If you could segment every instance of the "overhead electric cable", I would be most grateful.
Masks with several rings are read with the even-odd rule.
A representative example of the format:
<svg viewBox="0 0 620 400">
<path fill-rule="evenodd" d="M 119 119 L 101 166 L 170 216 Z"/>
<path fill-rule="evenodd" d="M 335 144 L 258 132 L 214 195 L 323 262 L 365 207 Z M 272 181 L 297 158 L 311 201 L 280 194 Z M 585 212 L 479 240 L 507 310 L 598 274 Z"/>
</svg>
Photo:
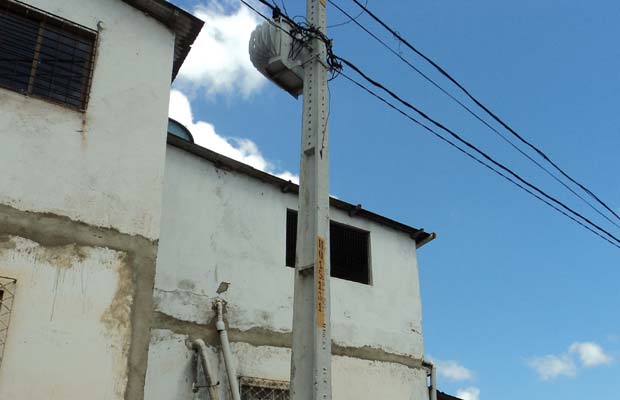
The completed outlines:
<svg viewBox="0 0 620 400">
<path fill-rule="evenodd" d="M 269 23 L 275 27 L 281 30 L 294 39 L 296 38 L 293 36 L 287 31 L 278 25 L 274 23 L 273 22 L 272 20 L 259 11 L 254 7 L 244 0 L 240 0 L 241 4 L 242 3 L 257 14 L 258 15 L 264 19 Z M 279 8 L 270 4 L 263 0 L 259 0 L 260 2 L 269 7 L 272 11 L 279 10 Z"/>
<path fill-rule="evenodd" d="M 350 77 L 346 73 L 341 72 L 342 76 L 366 92 L 416 124 L 432 134 L 436 137 L 467 156 L 508 181 L 544 203 L 555 210 L 612 245 L 620 249 L 620 245 L 613 242 L 588 226 L 546 200 L 495 168 L 459 146 L 455 143 L 437 132 L 425 124 L 410 115 L 367 87 Z"/>
<path fill-rule="evenodd" d="M 569 207 L 565 204 L 554 197 L 549 195 L 517 174 L 509 168 L 494 159 L 486 153 L 471 143 L 464 139 L 454 131 L 432 118 L 415 106 L 403 99 L 395 93 L 377 81 L 371 78 L 367 75 L 358 67 L 347 60 L 340 57 L 335 57 L 341 62 L 355 71 L 367 81 L 374 86 L 384 91 L 406 107 L 413 110 L 432 124 L 448 133 L 457 140 L 476 152 L 496 166 L 512 176 L 523 184 L 527 186 L 549 200 L 558 205 L 570 213 L 584 221 L 598 230 L 604 233 L 618 243 L 620 243 L 620 239 L 609 232 L 578 212 Z"/>
<path fill-rule="evenodd" d="M 357 20 L 360 16 L 364 14 L 364 10 L 362 10 L 358 15 L 354 17 L 350 15 L 347 13 L 345 13 L 346 15 L 349 19 L 345 22 L 339 23 L 332 25 L 328 25 L 327 28 L 331 28 L 343 26 L 348 24 L 352 22 L 357 22 Z M 369 0 L 366 0 L 364 6 L 367 7 L 368 5 Z"/>
<path fill-rule="evenodd" d="M 285 0 L 281 0 L 281 1 L 285 15 L 288 15 L 288 12 L 286 7 Z M 364 5 L 367 6 L 367 4 Z M 275 0 L 274 3 L 275 5 Z"/>
<path fill-rule="evenodd" d="M 478 153 L 495 165 L 508 173 L 524 184 L 583 220 L 600 231 L 604 233 L 620 244 L 620 240 L 602 228 L 564 204 L 526 181 L 507 167 L 499 163 L 472 144 L 462 138 L 454 132 L 433 119 L 414 106 L 402 99 L 392 91 L 366 75 L 357 67 L 348 61 L 332 54 L 333 58 L 337 62 L 341 61 L 361 75 L 362 77 L 375 86 L 383 90 L 402 104 L 413 110 L 433 124 L 445 131 L 465 145 Z M 444 137 L 379 96 L 351 78 L 342 74 L 349 80 L 386 104 L 436 136 L 465 154 L 506 179 L 525 191 L 598 236 L 613 245 L 620 248 L 618 245 L 567 213 L 555 206 L 525 187 L 502 173 L 458 146 L 453 142 Z M 239 0 L 244 4 L 255 12 L 268 22 L 273 24 L 272 21 L 249 4 L 244 0 Z M 258 0 L 262 3 L 269 7 L 274 13 L 279 11 L 278 7 L 274 7 L 264 0 Z M 290 22 L 298 28 L 304 29 L 286 16 L 284 16 L 286 20 Z M 306 32 L 318 34 L 323 32 L 315 32 L 306 28 Z M 324 41 L 328 40 L 323 33 L 319 38 Z M 283 31 L 290 35 L 285 29 Z"/>
<path fill-rule="evenodd" d="M 332 0 L 327 1 L 350 20 L 349 22 L 354 22 L 359 28 L 363 30 L 375 40 L 426 80 L 456 103 L 483 124 L 490 129 L 503 140 L 559 183 L 609 222 L 620 229 L 620 224 L 613 220 L 567 184 L 555 174 L 516 145 L 508 138 L 476 113 L 469 107 L 446 90 L 426 74 L 406 59 L 383 40 L 377 36 L 359 22 Z"/>
<path fill-rule="evenodd" d="M 327 63 L 331 72 L 334 74 L 330 79 L 334 78 L 342 67 L 337 60 L 332 47 L 332 41 L 328 38 L 326 34 L 316 27 L 305 22 L 301 24 L 295 21 L 286 15 L 282 13 L 279 7 L 272 5 L 266 0 L 257 0 L 261 3 L 273 11 L 273 19 L 284 19 L 292 28 L 290 32 L 275 23 L 253 7 L 244 0 L 239 0 L 244 4 L 255 12 L 269 23 L 287 34 L 295 41 L 299 42 L 304 46 L 311 50 L 309 43 L 311 39 L 318 39 L 324 43 L 327 56 Z"/>
<path fill-rule="evenodd" d="M 299 26 L 294 20 L 287 15 L 287 13 L 283 14 L 280 11 L 279 7 L 275 6 L 267 1 L 268 0 L 258 0 L 259 2 L 269 8 L 272 12 L 277 10 L 277 11 L 282 18 L 283 18 L 293 26 Z M 271 20 L 251 6 L 244 0 L 240 0 L 241 2 L 254 11 L 259 15 L 269 22 L 273 22 Z"/>
<path fill-rule="evenodd" d="M 357 0 L 351 0 L 356 4 L 373 19 L 387 30 L 402 43 L 421 57 L 430 64 L 445 77 L 458 87 L 461 91 L 495 120 L 523 143 L 529 147 L 541 157 L 555 168 L 560 174 L 583 190 L 620 221 L 620 216 L 593 192 L 582 184 L 570 176 L 541 150 L 523 137 L 510 126 L 488 108 L 474 96 L 469 91 L 438 64 L 415 47 L 405 39 L 397 32 L 383 21 L 366 7 Z"/>
</svg>

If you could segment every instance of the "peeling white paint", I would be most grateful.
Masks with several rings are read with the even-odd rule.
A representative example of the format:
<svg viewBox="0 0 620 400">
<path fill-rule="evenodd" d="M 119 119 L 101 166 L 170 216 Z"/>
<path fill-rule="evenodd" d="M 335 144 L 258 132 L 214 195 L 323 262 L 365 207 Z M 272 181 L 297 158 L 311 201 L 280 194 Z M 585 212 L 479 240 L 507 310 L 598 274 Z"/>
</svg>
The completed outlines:
<svg viewBox="0 0 620 400">
<path fill-rule="evenodd" d="M 98 226 L 115 228 L 125 233 L 142 235 L 153 240 L 158 237 L 163 174 L 168 102 L 174 43 L 174 35 L 160 23 L 122 1 L 78 0 L 28 0 L 30 4 L 95 30 L 100 20 L 103 27 L 98 36 L 97 53 L 88 109 L 83 113 L 0 88 L 0 126 L 2 171 L 0 181 L 0 203 L 24 210 L 55 213 Z"/>
<path fill-rule="evenodd" d="M 107 313 L 120 285 L 119 278 L 122 274 L 124 253 L 104 248 L 67 246 L 48 248 L 21 237 L 10 237 L 11 248 L 0 249 L 0 275 L 17 279 L 16 292 L 2 365 L 0 369 L 0 399 L 42 399 L 59 400 L 94 397 L 105 399 L 123 399 L 127 376 L 127 350 L 130 338 L 129 314 L 121 327 L 111 330 L 107 329 L 101 319 Z M 126 308 L 131 305 L 132 298 L 125 298 Z"/>
<path fill-rule="evenodd" d="M 131 309 L 138 284 L 130 280 L 137 269 L 127 270 L 125 261 L 137 255 L 114 251 L 104 247 L 80 247 L 76 245 L 45 247 L 46 238 L 54 242 L 59 237 L 71 237 L 71 231 L 57 234 L 54 223 L 60 225 L 64 217 L 96 227 L 110 228 L 106 237 L 121 236 L 113 231 L 134 235 L 139 243 L 158 240 L 164 167 L 168 101 L 174 49 L 174 34 L 159 22 L 121 0 L 26 0 L 29 4 L 98 32 L 94 69 L 87 111 L 83 113 L 0 87 L 0 203 L 22 211 L 28 230 L 41 239 L 41 245 L 24 238 L 14 237 L 16 247 L 0 249 L 0 275 L 17 278 L 17 291 L 0 376 L 0 399 L 93 399 L 124 400 L 129 378 L 139 381 L 139 350 L 129 349 L 132 336 Z M 135 362 L 132 377 L 128 376 L 129 357 Z M 74 222 L 76 228 L 92 229 Z M 143 316 L 148 321 L 150 309 Z"/>
<path fill-rule="evenodd" d="M 423 383 L 426 379 L 425 372 L 419 369 L 413 369 L 397 364 L 357 359 L 351 357 L 333 356 L 332 361 L 333 383 L 333 398 L 338 400 L 383 399 L 421 400 L 428 399 L 428 390 Z M 184 335 L 178 335 L 166 330 L 153 330 L 149 359 L 149 369 L 146 382 L 145 400 L 184 399 L 207 398 L 202 388 L 196 398 L 191 391 L 191 360 L 192 352 L 186 345 L 188 337 Z M 243 343 L 232 343 L 232 350 L 237 363 L 237 372 L 240 377 L 253 377 L 281 381 L 288 381 L 290 365 L 290 349 L 266 346 L 254 346 Z M 224 364 L 217 352 L 217 348 L 209 347 L 210 363 L 216 371 L 220 384 L 220 399 L 230 399 Z"/>
<path fill-rule="evenodd" d="M 205 324 L 213 320 L 212 301 L 219 296 L 227 302 L 227 321 L 230 328 L 243 331 L 259 328 L 274 332 L 290 332 L 292 323 L 293 269 L 285 267 L 286 209 L 297 209 L 296 195 L 283 193 L 276 187 L 239 173 L 217 169 L 212 163 L 173 147 L 167 148 L 162 220 L 155 288 L 155 309 L 177 320 Z M 415 243 L 406 234 L 332 208 L 331 219 L 371 232 L 371 252 L 372 286 L 336 279 L 332 279 L 332 338 L 337 345 L 356 348 L 370 347 L 383 352 L 419 359 L 423 357 L 420 297 Z M 425 371 L 395 363 L 377 362 L 347 357 L 334 357 L 334 399 L 374 399 L 378 398 L 427 399 Z M 288 348 L 256 347 L 248 344 L 234 343 L 238 373 L 257 377 L 288 380 L 290 357 Z M 157 349 L 151 348 L 148 375 L 154 382 L 161 374 L 159 360 L 176 358 L 182 374 L 180 355 L 167 354 L 182 350 L 158 344 Z M 230 282 L 226 291 L 218 295 L 217 289 L 221 282 Z M 150 399 L 157 400 L 166 398 L 149 388 Z M 169 384 L 177 386 L 180 378 Z"/>
</svg>

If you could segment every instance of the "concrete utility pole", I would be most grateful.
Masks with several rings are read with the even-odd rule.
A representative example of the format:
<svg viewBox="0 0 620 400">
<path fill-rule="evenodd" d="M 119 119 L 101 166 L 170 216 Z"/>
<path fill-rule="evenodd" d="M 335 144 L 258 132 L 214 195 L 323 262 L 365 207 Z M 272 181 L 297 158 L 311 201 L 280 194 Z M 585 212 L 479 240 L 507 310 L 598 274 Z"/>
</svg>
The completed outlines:
<svg viewBox="0 0 620 400">
<path fill-rule="evenodd" d="M 329 163 L 327 118 L 328 110 L 328 99 L 327 80 L 329 71 L 325 43 L 315 36 L 309 43 L 312 50 L 309 54 L 304 67 L 300 181 L 296 256 L 291 375 L 291 400 L 331 400 L 331 337 L 330 314 L 329 187 Z M 324 33 L 326 29 L 326 0 L 307 0 L 307 19 L 309 24 Z"/>
</svg>

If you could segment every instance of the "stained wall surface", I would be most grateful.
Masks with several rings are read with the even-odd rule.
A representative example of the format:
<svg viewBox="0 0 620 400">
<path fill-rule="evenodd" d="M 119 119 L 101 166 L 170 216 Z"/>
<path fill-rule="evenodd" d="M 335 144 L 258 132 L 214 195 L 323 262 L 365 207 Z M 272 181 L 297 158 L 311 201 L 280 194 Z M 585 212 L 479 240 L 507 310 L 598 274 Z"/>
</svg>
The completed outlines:
<svg viewBox="0 0 620 400">
<path fill-rule="evenodd" d="M 98 32 L 95 62 L 88 108 L 81 112 L 0 87 L 0 276 L 18 279 L 6 344 L 0 364 L 0 399 L 28 400 L 37 398 L 55 400 L 88 398 L 141 400 L 147 360 L 155 262 L 161 210 L 168 100 L 174 47 L 174 34 L 158 22 L 120 0 L 27 0 L 29 4 Z"/>
<path fill-rule="evenodd" d="M 226 302 L 226 318 L 239 375 L 288 381 L 289 372 L 294 270 L 285 266 L 286 209 L 297 209 L 297 195 L 283 192 L 278 187 L 226 168 L 218 168 L 211 162 L 169 145 L 166 155 L 162 224 L 155 283 L 153 332 L 151 342 L 145 399 L 191 399 L 191 352 L 188 345 L 192 339 L 202 338 L 211 346 L 213 361 L 220 374 L 222 395 L 227 396 L 226 380 L 219 357 L 219 344 L 214 327 L 213 301 L 219 297 Z M 426 373 L 420 365 L 424 354 L 421 323 L 421 308 L 415 242 L 406 234 L 380 224 L 331 208 L 331 220 L 369 231 L 371 247 L 371 285 L 337 279 L 331 280 L 334 399 L 427 399 Z"/>
<path fill-rule="evenodd" d="M 114 228 L 124 233 L 135 234 L 151 239 L 158 238 L 163 176 L 168 104 L 175 35 L 160 23 L 120 0 L 28 0 L 29 4 L 99 32 L 91 91 L 86 112 L 80 112 L 42 100 L 0 88 L 0 158 L 3 172 L 0 176 L 0 202 L 22 210 L 52 213 L 97 226 Z"/>
</svg>

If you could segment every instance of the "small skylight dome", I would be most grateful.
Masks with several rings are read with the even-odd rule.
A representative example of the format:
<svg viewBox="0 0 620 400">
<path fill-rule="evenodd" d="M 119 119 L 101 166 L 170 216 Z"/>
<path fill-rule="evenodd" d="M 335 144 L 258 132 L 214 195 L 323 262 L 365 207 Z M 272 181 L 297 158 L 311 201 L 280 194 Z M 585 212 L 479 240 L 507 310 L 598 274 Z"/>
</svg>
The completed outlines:
<svg viewBox="0 0 620 400">
<path fill-rule="evenodd" d="M 195 143 L 193 137 L 190 131 L 183 125 L 179 122 L 169 117 L 168 122 L 168 133 L 178 137 L 182 139 L 191 143 Z"/>
</svg>

